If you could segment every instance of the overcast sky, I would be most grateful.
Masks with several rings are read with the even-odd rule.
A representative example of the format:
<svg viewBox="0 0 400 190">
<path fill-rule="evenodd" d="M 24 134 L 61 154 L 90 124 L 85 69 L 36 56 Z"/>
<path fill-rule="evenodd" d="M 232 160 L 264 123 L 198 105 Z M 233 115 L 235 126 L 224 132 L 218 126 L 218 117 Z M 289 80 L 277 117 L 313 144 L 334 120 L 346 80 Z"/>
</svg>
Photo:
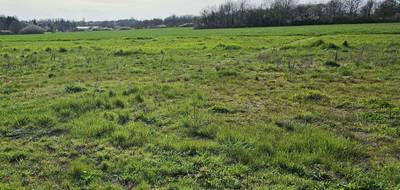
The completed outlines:
<svg viewBox="0 0 400 190">
<path fill-rule="evenodd" d="M 107 20 L 127 18 L 147 19 L 152 18 L 163 18 L 173 14 L 182 15 L 190 14 L 193 15 L 198 15 L 201 9 L 210 5 L 214 5 L 227 1 L 225 0 L 0 0 L 0 15 L 15 16 L 23 20 L 54 18 L 63 18 L 71 20 L 82 20 L 83 18 L 87 20 Z M 262 0 L 250 0 L 254 2 Z M 307 0 L 311 2 L 316 0 Z"/>
</svg>

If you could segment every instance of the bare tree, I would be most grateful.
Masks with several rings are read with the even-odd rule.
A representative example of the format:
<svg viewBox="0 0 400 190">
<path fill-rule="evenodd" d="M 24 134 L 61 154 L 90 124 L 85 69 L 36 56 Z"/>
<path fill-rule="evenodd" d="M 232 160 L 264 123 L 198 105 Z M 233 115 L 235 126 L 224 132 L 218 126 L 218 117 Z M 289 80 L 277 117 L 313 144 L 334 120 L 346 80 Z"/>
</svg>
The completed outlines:
<svg viewBox="0 0 400 190">
<path fill-rule="evenodd" d="M 361 12 L 364 17 L 371 17 L 372 14 L 375 6 L 376 5 L 376 1 L 374 0 L 368 0 L 365 4 L 361 9 Z"/>
<path fill-rule="evenodd" d="M 362 2 L 362 0 L 344 0 L 344 3 L 347 10 L 347 13 L 352 16 L 354 16 L 358 14 L 359 8 Z"/>
<path fill-rule="evenodd" d="M 342 0 L 331 0 L 327 3 L 326 7 L 328 16 L 333 17 L 342 16 L 344 13 L 344 4 Z"/>
</svg>

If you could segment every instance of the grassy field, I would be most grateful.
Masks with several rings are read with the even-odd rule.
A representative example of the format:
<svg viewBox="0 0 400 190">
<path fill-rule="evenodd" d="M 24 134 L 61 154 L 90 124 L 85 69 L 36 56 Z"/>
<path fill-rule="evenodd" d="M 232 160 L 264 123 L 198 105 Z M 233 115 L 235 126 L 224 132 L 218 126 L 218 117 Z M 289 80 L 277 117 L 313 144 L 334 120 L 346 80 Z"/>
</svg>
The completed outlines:
<svg viewBox="0 0 400 190">
<path fill-rule="evenodd" d="M 360 25 L 343 25 L 202 30 L 182 29 L 154 29 L 107 32 L 65 33 L 19 36 L 0 36 L 0 189 L 147 189 L 151 188 L 170 189 L 332 189 L 359 190 L 400 189 L 400 24 L 364 24 Z"/>
</svg>

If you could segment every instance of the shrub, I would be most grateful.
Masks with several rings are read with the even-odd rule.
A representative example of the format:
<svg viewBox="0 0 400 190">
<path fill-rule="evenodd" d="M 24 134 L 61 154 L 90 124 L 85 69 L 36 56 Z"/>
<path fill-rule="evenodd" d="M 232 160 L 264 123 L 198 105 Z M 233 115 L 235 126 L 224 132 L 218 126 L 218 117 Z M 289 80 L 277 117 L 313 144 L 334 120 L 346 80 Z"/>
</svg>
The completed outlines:
<svg viewBox="0 0 400 190">
<path fill-rule="evenodd" d="M 68 51 L 66 48 L 61 47 L 60 49 L 59 47 L 59 52 L 62 53 L 64 53 Z"/>
<path fill-rule="evenodd" d="M 351 47 L 350 46 L 348 42 L 349 41 L 344 41 L 342 45 L 347 48 Z"/>
<path fill-rule="evenodd" d="M 335 44 L 331 43 L 327 43 L 329 44 L 325 44 L 324 47 L 326 49 L 334 49 L 335 50 L 340 48 Z"/>
<path fill-rule="evenodd" d="M 45 31 L 46 30 L 41 27 L 36 25 L 29 25 L 23 28 L 19 31 L 19 34 L 43 34 Z"/>
</svg>

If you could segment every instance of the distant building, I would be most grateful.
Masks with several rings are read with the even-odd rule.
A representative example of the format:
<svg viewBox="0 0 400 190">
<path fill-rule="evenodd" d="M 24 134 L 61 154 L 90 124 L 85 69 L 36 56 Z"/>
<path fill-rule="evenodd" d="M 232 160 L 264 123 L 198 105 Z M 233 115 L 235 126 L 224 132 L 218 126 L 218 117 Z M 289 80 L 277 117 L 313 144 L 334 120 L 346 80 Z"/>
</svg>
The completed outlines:
<svg viewBox="0 0 400 190">
<path fill-rule="evenodd" d="M 183 24 L 178 26 L 179 27 L 193 27 L 196 25 L 193 23 L 187 23 Z"/>
<path fill-rule="evenodd" d="M 77 26 L 76 29 L 78 31 L 89 31 L 96 30 L 102 27 L 96 26 Z"/>
<path fill-rule="evenodd" d="M 0 35 L 8 35 L 13 34 L 10 30 L 0 30 Z"/>
<path fill-rule="evenodd" d="M 156 26 L 152 26 L 152 28 L 167 28 L 167 25 L 154 25 Z"/>
</svg>

